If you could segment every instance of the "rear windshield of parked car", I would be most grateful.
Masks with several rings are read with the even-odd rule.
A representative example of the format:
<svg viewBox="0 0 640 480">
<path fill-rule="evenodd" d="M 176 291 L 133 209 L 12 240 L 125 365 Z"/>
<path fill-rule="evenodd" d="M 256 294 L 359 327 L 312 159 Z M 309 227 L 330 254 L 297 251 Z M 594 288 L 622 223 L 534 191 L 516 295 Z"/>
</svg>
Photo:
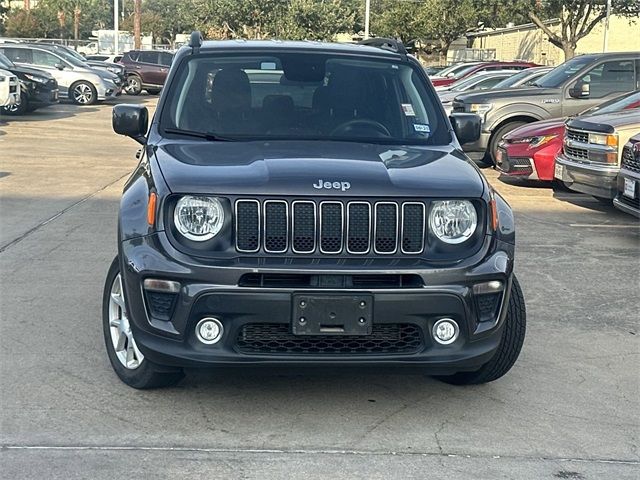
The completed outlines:
<svg viewBox="0 0 640 480">
<path fill-rule="evenodd" d="M 305 52 L 274 55 L 203 55 L 185 58 L 166 92 L 166 101 L 161 116 L 161 128 L 201 133 L 237 140 L 317 140 L 368 141 L 393 144 L 448 144 L 451 140 L 447 125 L 437 100 L 414 65 L 382 59 L 367 59 L 344 55 L 317 54 Z"/>
</svg>

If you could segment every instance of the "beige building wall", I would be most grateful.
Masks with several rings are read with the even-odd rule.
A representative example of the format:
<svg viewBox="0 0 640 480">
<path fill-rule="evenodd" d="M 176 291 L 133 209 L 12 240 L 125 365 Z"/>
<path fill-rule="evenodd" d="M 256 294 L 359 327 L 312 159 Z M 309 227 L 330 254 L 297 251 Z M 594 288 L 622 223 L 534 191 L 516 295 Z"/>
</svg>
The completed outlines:
<svg viewBox="0 0 640 480">
<path fill-rule="evenodd" d="M 545 65 L 558 65 L 564 61 L 564 55 L 561 49 L 554 46 L 550 43 L 542 30 L 532 25 L 524 25 L 520 27 L 514 27 L 481 34 L 473 37 L 472 48 L 495 49 L 497 60 L 507 61 L 517 59 L 526 60 Z M 613 16 L 610 19 L 608 46 L 608 52 L 621 51 L 640 51 L 640 20 L 636 19 L 635 23 L 631 23 L 628 18 Z M 603 51 L 604 29 L 604 21 L 598 25 L 585 37 L 578 42 L 577 53 L 597 53 Z M 559 31 L 559 24 L 550 25 L 551 31 Z"/>
</svg>

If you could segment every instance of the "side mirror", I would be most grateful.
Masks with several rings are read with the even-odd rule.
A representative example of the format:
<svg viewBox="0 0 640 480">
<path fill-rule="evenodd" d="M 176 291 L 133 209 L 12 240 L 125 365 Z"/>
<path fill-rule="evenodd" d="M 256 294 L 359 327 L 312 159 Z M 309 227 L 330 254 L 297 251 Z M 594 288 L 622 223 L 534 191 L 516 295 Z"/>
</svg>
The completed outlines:
<svg viewBox="0 0 640 480">
<path fill-rule="evenodd" d="M 112 122 L 113 130 L 118 134 L 131 137 L 139 143 L 144 145 L 146 142 L 146 135 L 148 128 L 148 111 L 146 107 L 139 105 L 120 104 L 113 107 Z"/>
<path fill-rule="evenodd" d="M 455 134 L 458 140 L 461 145 L 477 141 L 480 137 L 481 131 L 481 117 L 472 113 L 455 113 L 450 116 L 450 120 Z"/>
<path fill-rule="evenodd" d="M 64 64 L 60 63 L 57 63 L 53 66 L 59 70 L 63 71 L 65 67 Z"/>
<path fill-rule="evenodd" d="M 579 99 L 584 98 L 590 98 L 590 83 L 577 82 L 573 87 L 569 89 L 569 95 L 573 98 Z"/>
</svg>

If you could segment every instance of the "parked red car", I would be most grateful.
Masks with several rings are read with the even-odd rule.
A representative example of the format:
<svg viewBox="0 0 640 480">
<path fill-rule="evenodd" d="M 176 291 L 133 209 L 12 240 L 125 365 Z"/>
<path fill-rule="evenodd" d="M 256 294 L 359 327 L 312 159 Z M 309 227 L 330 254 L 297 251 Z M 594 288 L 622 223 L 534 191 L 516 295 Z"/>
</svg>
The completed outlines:
<svg viewBox="0 0 640 480">
<path fill-rule="evenodd" d="M 505 135 L 499 144 L 496 156 L 496 168 L 505 175 L 523 178 L 551 181 L 554 179 L 555 158 L 562 147 L 566 117 L 561 117 L 527 124 L 513 130 Z M 640 90 L 617 97 L 583 112 L 579 116 L 585 116 L 603 113 L 609 113 L 636 108 L 640 108 Z"/>
<path fill-rule="evenodd" d="M 503 70 L 520 70 L 532 67 L 538 66 L 537 64 L 528 62 L 500 62 L 496 61 L 492 62 L 470 63 L 467 68 L 461 68 L 451 72 L 449 76 L 437 76 L 431 77 L 431 81 L 434 87 L 443 86 L 447 86 L 461 79 L 482 71 Z"/>
</svg>

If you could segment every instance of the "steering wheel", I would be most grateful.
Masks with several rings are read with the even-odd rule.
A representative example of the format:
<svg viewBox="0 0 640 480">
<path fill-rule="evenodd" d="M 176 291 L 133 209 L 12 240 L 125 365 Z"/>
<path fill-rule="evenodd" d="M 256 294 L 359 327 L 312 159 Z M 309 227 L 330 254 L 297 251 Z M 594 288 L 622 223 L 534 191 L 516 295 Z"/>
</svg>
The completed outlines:
<svg viewBox="0 0 640 480">
<path fill-rule="evenodd" d="M 382 137 L 390 137 L 391 134 L 387 128 L 381 123 L 373 120 L 365 119 L 352 119 L 339 125 L 331 131 L 331 136 L 343 136 L 351 134 L 357 136 L 372 136 L 370 132 L 374 132 L 373 136 Z"/>
</svg>

